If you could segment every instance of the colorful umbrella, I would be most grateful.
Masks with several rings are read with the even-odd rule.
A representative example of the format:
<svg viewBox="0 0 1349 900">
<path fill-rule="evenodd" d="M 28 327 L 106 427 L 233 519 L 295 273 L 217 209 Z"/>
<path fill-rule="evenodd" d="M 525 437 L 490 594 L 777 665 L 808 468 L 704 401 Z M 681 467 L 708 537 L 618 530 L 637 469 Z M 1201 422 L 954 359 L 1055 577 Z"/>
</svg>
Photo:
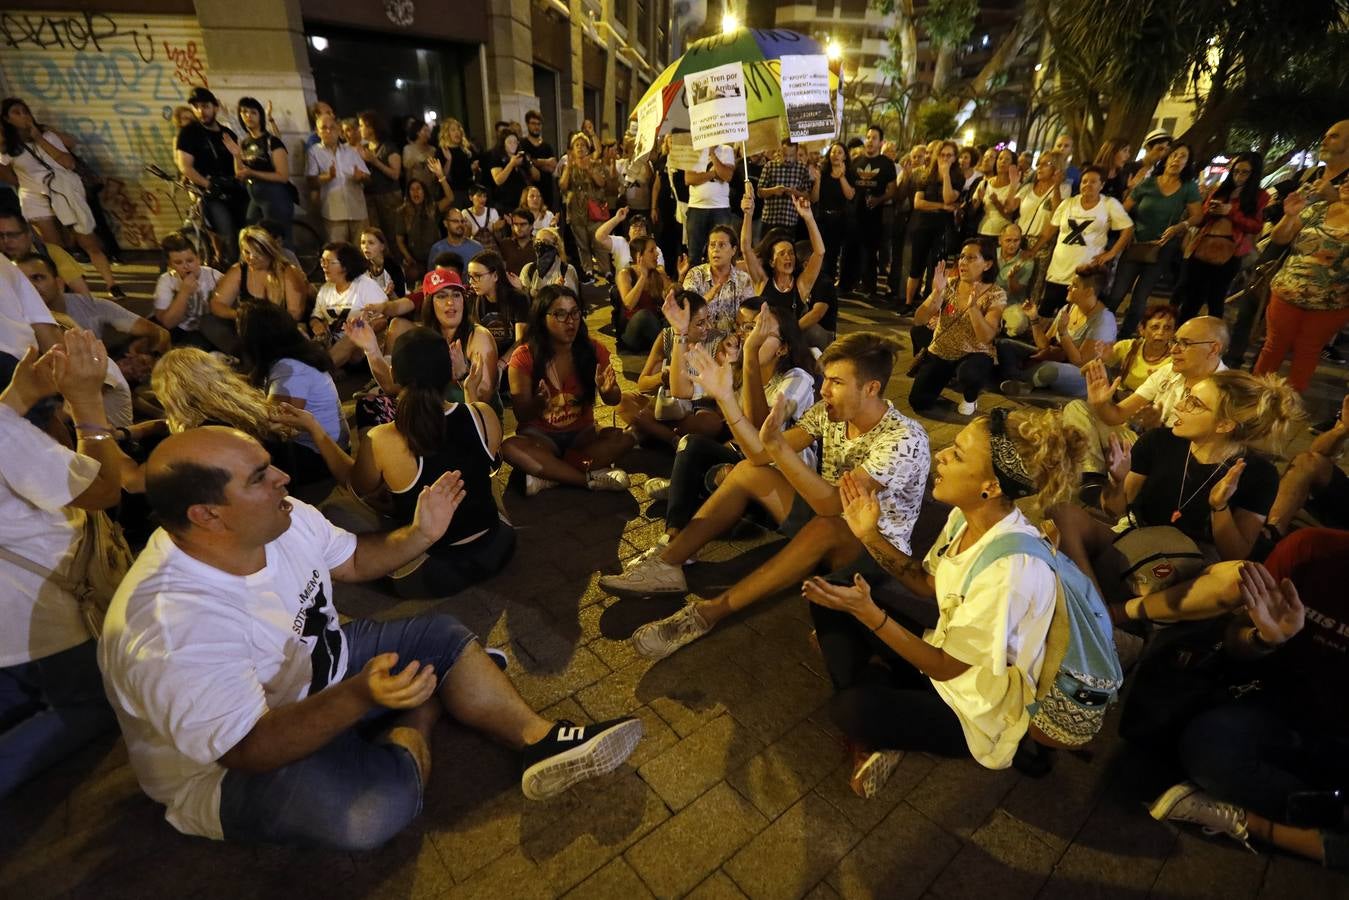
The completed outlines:
<svg viewBox="0 0 1349 900">
<path fill-rule="evenodd" d="M 742 29 L 728 34 L 718 34 L 692 42 L 686 53 L 667 67 L 654 82 L 637 105 L 637 111 L 654 95 L 660 94 L 660 123 L 657 134 L 690 129 L 689 106 L 684 89 L 687 76 L 738 61 L 743 66 L 749 122 L 753 123 L 769 119 L 785 119 L 786 112 L 782 97 L 780 75 L 782 57 L 794 55 L 825 55 L 825 49 L 814 39 L 790 30 Z M 830 90 L 838 91 L 837 64 L 831 64 Z"/>
</svg>

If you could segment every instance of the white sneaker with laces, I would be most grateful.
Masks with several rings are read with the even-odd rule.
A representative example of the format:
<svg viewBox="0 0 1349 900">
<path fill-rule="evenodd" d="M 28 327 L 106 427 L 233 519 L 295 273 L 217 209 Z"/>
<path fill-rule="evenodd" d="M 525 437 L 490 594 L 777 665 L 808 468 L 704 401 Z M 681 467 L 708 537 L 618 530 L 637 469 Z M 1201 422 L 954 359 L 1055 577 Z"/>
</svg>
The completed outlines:
<svg viewBox="0 0 1349 900">
<path fill-rule="evenodd" d="M 633 561 L 622 574 L 601 576 L 596 583 L 609 593 L 636 596 L 650 596 L 664 594 L 686 594 L 688 590 L 687 583 L 681 567 L 666 562 L 658 555 L 665 547 L 658 545 Z"/>
<path fill-rule="evenodd" d="M 711 626 L 699 615 L 696 604 L 689 604 L 671 616 L 642 626 L 635 631 L 631 639 L 635 651 L 644 658 L 652 660 L 661 660 L 687 644 L 703 636 L 711 630 Z M 682 579 L 682 572 L 676 570 Z"/>
<path fill-rule="evenodd" d="M 1199 825 L 1206 834 L 1213 835 L 1221 834 L 1229 837 L 1241 844 L 1252 853 L 1256 852 L 1250 843 L 1245 810 L 1237 805 L 1219 801 L 1203 792 L 1196 784 L 1183 782 L 1172 787 L 1162 794 L 1149 808 L 1151 816 L 1158 821 L 1180 822 Z"/>
<path fill-rule="evenodd" d="M 859 761 L 850 779 L 850 785 L 855 794 L 865 799 L 872 799 L 885 785 L 904 756 L 904 751 L 874 751 Z"/>
<path fill-rule="evenodd" d="M 670 479 L 655 477 L 646 480 L 645 487 L 647 495 L 651 500 L 664 500 L 668 498 L 669 490 L 671 484 Z"/>
<path fill-rule="evenodd" d="M 556 487 L 558 482 L 545 479 L 534 475 L 525 474 L 525 493 L 527 497 L 532 497 L 544 490 Z"/>
<path fill-rule="evenodd" d="M 621 469 L 610 467 L 591 471 L 587 473 L 587 489 L 594 491 L 625 491 L 630 487 L 629 475 Z"/>
<path fill-rule="evenodd" d="M 977 410 L 977 406 L 975 402 L 971 401 L 963 400 L 958 404 L 957 410 L 960 415 L 965 416 L 970 416 L 975 414 Z"/>
</svg>

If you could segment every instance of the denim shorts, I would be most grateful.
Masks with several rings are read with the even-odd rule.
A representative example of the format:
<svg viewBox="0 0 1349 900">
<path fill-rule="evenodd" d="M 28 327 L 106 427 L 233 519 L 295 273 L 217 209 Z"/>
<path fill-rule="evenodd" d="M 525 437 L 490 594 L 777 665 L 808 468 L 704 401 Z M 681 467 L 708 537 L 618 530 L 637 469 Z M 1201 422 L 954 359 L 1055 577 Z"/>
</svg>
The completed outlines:
<svg viewBox="0 0 1349 900">
<path fill-rule="evenodd" d="M 404 747 L 377 741 L 368 730 L 390 716 L 391 710 L 374 710 L 359 726 L 346 730 L 313 754 L 267 773 L 228 770 L 221 786 L 220 815 L 223 836 L 230 841 L 270 843 L 351 851 L 368 850 L 381 846 L 410 823 L 422 810 L 422 786 L 414 759 Z M 432 664 L 442 680 L 476 636 L 451 615 L 433 614 L 385 622 L 355 620 L 342 627 L 348 644 L 347 678 L 356 677 L 371 658 L 386 652 L 399 653 L 398 671 L 411 660 Z"/>
</svg>

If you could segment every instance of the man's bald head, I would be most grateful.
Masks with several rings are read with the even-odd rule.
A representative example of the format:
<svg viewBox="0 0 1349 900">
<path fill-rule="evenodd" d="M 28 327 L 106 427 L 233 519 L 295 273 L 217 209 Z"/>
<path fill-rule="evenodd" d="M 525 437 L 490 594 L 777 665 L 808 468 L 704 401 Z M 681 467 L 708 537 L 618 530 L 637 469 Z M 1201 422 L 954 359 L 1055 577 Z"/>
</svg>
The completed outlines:
<svg viewBox="0 0 1349 900">
<path fill-rule="evenodd" d="M 1339 157 L 1349 154 L 1349 120 L 1340 120 L 1330 126 L 1323 138 L 1322 145 L 1322 155 Z"/>
<path fill-rule="evenodd" d="M 1203 340 L 1216 341 L 1219 347 L 1220 354 L 1227 351 L 1230 341 L 1230 330 L 1223 319 L 1212 316 L 1201 316 L 1190 320 L 1187 324 L 1197 331 L 1202 337 L 1194 338 Z"/>
<path fill-rule="evenodd" d="M 232 470 L 236 465 L 246 465 L 248 457 L 262 450 L 260 445 L 251 437 L 237 430 L 221 426 L 204 426 L 170 436 L 159 444 L 151 454 L 146 464 L 146 493 L 148 501 L 163 527 L 173 533 L 182 533 L 190 528 L 189 510 L 195 505 L 222 505 L 227 502 L 226 488 L 234 474 Z"/>
</svg>

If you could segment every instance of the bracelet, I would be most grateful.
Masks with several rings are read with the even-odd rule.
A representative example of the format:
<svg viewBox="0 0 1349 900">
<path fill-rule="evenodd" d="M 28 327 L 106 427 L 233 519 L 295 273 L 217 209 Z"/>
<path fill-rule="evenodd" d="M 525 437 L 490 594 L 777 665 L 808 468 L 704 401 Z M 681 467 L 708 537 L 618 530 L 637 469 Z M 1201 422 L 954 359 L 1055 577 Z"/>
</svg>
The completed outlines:
<svg viewBox="0 0 1349 900">
<path fill-rule="evenodd" d="M 890 620 L 889 613 L 884 611 L 884 616 L 883 621 L 875 628 L 871 630 L 873 634 L 878 633 Z"/>
<path fill-rule="evenodd" d="M 111 433 L 97 433 L 95 434 L 78 434 L 78 441 L 94 441 L 113 440 Z"/>
</svg>

